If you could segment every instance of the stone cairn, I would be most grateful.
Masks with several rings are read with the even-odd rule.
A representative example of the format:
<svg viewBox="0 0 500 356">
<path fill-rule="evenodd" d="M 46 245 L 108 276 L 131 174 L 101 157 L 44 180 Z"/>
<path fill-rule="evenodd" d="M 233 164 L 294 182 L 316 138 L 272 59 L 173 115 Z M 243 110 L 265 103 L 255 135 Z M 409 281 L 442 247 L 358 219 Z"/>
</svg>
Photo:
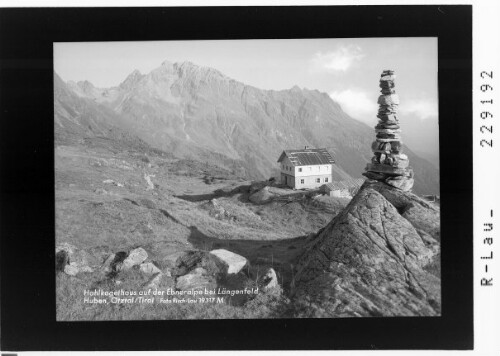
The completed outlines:
<svg viewBox="0 0 500 356">
<path fill-rule="evenodd" d="M 376 139 L 371 146 L 374 153 L 371 163 L 368 163 L 363 175 L 370 179 L 378 180 L 405 191 L 410 191 L 414 183 L 413 176 L 413 171 L 409 164 L 408 157 L 402 153 L 402 143 L 400 133 L 401 132 L 397 115 L 397 110 L 399 103 L 399 98 L 396 93 L 395 88 L 395 76 L 393 70 L 386 70 L 382 72 L 380 80 L 381 95 L 378 100 L 379 108 L 378 114 L 379 122 L 375 127 Z"/>
</svg>

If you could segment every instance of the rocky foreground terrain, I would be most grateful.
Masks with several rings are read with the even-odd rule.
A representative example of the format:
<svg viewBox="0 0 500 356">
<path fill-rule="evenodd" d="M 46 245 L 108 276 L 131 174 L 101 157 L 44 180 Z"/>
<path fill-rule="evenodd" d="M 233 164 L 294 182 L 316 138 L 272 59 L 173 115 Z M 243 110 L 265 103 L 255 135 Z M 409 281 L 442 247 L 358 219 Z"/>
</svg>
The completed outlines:
<svg viewBox="0 0 500 356">
<path fill-rule="evenodd" d="M 440 315 L 441 305 L 439 262 L 439 244 L 440 238 L 439 209 L 431 204 L 410 193 L 403 192 L 386 184 L 374 181 L 368 181 L 345 209 L 315 236 L 298 262 L 294 297 L 297 315 L 308 317 L 390 316 L 431 316 Z"/>
<path fill-rule="evenodd" d="M 377 182 L 367 182 L 352 200 L 284 190 L 268 182 L 250 182 L 218 167 L 194 161 L 169 157 L 160 151 L 127 142 L 127 149 L 121 141 L 89 139 L 79 145 L 56 147 L 57 308 L 59 320 L 181 319 L 188 318 L 245 318 L 440 315 L 439 228 L 439 207 L 422 200 L 417 196 Z M 228 289 L 261 288 L 257 295 L 224 296 L 225 303 L 186 305 L 139 304 L 135 303 L 93 304 L 84 302 L 85 290 L 118 290 L 170 289 L 179 290 L 224 288 Z M 224 261 L 210 251 L 224 250 L 236 255 L 237 260 Z M 235 273 L 227 273 L 235 263 L 240 269 Z"/>
</svg>

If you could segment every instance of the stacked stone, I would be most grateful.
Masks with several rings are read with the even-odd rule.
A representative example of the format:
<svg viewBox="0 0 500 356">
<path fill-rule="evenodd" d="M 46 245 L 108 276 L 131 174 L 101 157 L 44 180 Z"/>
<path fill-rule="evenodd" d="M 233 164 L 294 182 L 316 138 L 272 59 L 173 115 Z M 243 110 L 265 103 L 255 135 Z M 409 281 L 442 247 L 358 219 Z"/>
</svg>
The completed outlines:
<svg viewBox="0 0 500 356">
<path fill-rule="evenodd" d="M 413 171 L 409 165 L 408 157 L 402 153 L 402 149 L 401 132 L 397 115 L 399 100 L 395 90 L 395 76 L 393 70 L 386 70 L 382 72 L 380 80 L 381 95 L 378 100 L 379 108 L 378 114 L 379 122 L 375 127 L 376 139 L 371 146 L 374 153 L 371 163 L 367 164 L 366 171 L 362 174 L 368 178 L 381 181 L 408 192 L 412 187 L 414 182 L 413 177 Z"/>
</svg>

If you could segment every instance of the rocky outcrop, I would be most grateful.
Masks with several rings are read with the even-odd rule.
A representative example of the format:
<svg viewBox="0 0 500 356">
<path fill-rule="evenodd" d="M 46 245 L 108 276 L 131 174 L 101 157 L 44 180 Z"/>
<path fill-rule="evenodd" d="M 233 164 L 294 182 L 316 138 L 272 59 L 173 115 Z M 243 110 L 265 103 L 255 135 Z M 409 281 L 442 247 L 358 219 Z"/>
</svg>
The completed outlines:
<svg viewBox="0 0 500 356">
<path fill-rule="evenodd" d="M 73 263 L 67 264 L 64 268 L 64 272 L 69 275 L 71 276 L 75 276 L 76 275 L 80 272 L 76 263 L 72 262 Z"/>
<path fill-rule="evenodd" d="M 61 250 L 56 252 L 56 271 L 60 272 L 64 271 L 66 266 L 69 265 L 69 257 L 67 252 L 63 250 Z"/>
<path fill-rule="evenodd" d="M 230 251 L 223 249 L 219 249 L 208 252 L 199 250 L 191 250 L 185 251 L 177 257 L 172 274 L 175 280 L 175 288 L 179 290 L 198 290 L 213 289 L 219 286 L 231 289 L 243 289 L 248 282 L 248 278 L 245 274 L 243 269 L 248 263 L 247 259 Z"/>
<path fill-rule="evenodd" d="M 88 251 L 79 249 L 68 243 L 63 243 L 56 246 L 56 271 L 63 272 L 69 275 L 74 276 L 80 273 L 89 273 L 94 271 L 101 263 L 99 254 L 95 255 Z"/>
<path fill-rule="evenodd" d="M 205 251 L 195 250 L 186 251 L 179 256 L 175 262 L 176 266 L 173 270 L 173 275 L 178 277 L 183 276 L 198 268 L 203 268 L 207 274 L 213 275 L 217 279 L 226 274 L 227 272 L 227 264 L 226 264 L 216 256 Z"/>
<path fill-rule="evenodd" d="M 139 265 L 143 262 L 148 258 L 148 255 L 146 251 L 142 248 L 137 248 L 131 251 L 130 251 L 128 255 L 123 262 L 122 268 L 125 270 L 129 269 L 137 265 Z"/>
<path fill-rule="evenodd" d="M 90 273 L 94 272 L 100 274 L 101 282 L 108 281 L 113 281 L 117 284 L 123 282 L 118 280 L 123 272 L 133 268 L 136 269 L 146 276 L 151 276 L 144 286 L 148 288 L 170 287 L 174 287 L 174 282 L 168 265 L 161 268 L 159 263 L 151 259 L 145 249 L 138 247 L 127 252 L 123 251 L 113 252 L 106 246 L 93 247 L 88 249 L 79 249 L 73 245 L 66 243 L 61 243 L 56 248 L 56 271 L 64 273 L 71 276 L 76 276 L 81 273 Z"/>
<path fill-rule="evenodd" d="M 370 187 L 376 190 L 386 198 L 400 213 L 406 220 L 408 220 L 419 233 L 423 235 L 429 235 L 434 240 L 440 241 L 440 211 L 437 206 L 421 198 L 414 194 L 404 194 L 384 184 L 371 184 Z"/>
<path fill-rule="evenodd" d="M 148 255 L 145 249 L 141 247 L 135 248 L 127 252 L 123 251 L 112 252 L 107 246 L 101 246 L 84 249 L 79 249 L 73 245 L 67 243 L 63 243 L 56 246 L 56 272 L 62 272 L 67 275 L 79 278 L 81 273 L 94 273 L 93 277 L 96 281 L 91 288 L 113 285 L 120 285 L 125 282 L 130 278 L 129 272 L 138 279 L 144 278 L 144 282 L 139 286 L 147 289 L 170 288 L 175 288 L 175 278 L 172 276 L 171 269 L 175 268 L 175 263 L 171 261 L 159 261 L 153 256 Z M 184 256 L 187 252 L 181 252 L 168 257 L 174 260 L 180 256 Z M 213 272 L 213 265 L 204 260 L 204 265 Z M 225 264 L 219 262 L 223 269 Z"/>
<path fill-rule="evenodd" d="M 384 183 L 368 180 L 346 208 L 317 235 L 299 261 L 296 275 L 294 295 L 296 316 L 303 317 L 399 316 L 435 316 L 441 314 L 440 279 L 425 270 L 426 266 L 436 262 L 439 250 L 439 210 L 435 207 L 411 193 L 402 191 L 389 186 Z"/>
<path fill-rule="evenodd" d="M 161 273 L 161 271 L 156 265 L 151 262 L 146 262 L 148 263 L 143 263 L 139 266 L 141 271 L 142 272 L 146 274 L 152 275 L 154 274 Z"/>
<path fill-rule="evenodd" d="M 279 284 L 277 276 L 275 271 L 273 268 L 269 268 L 265 274 L 261 277 L 259 281 L 259 285 L 260 289 L 264 292 L 267 292 L 275 290 L 279 288 Z"/>
<path fill-rule="evenodd" d="M 113 273 L 113 274 L 117 273 L 123 269 L 123 262 L 126 258 L 128 254 L 126 253 L 128 252 L 121 251 L 114 253 L 110 254 L 106 260 L 104 262 L 102 268 L 106 273 Z"/>
</svg>

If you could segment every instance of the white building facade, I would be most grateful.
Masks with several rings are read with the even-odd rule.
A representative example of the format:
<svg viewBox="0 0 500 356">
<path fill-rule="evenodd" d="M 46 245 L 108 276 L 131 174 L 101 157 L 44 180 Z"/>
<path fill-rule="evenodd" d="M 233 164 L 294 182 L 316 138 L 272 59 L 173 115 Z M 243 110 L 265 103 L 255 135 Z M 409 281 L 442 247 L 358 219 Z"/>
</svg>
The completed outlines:
<svg viewBox="0 0 500 356">
<path fill-rule="evenodd" d="M 305 148 L 301 150 L 284 150 L 277 162 L 280 164 L 281 176 L 281 183 L 296 189 L 306 189 L 317 188 L 327 183 L 332 182 L 332 167 L 335 162 L 326 149 L 317 149 Z"/>
</svg>

